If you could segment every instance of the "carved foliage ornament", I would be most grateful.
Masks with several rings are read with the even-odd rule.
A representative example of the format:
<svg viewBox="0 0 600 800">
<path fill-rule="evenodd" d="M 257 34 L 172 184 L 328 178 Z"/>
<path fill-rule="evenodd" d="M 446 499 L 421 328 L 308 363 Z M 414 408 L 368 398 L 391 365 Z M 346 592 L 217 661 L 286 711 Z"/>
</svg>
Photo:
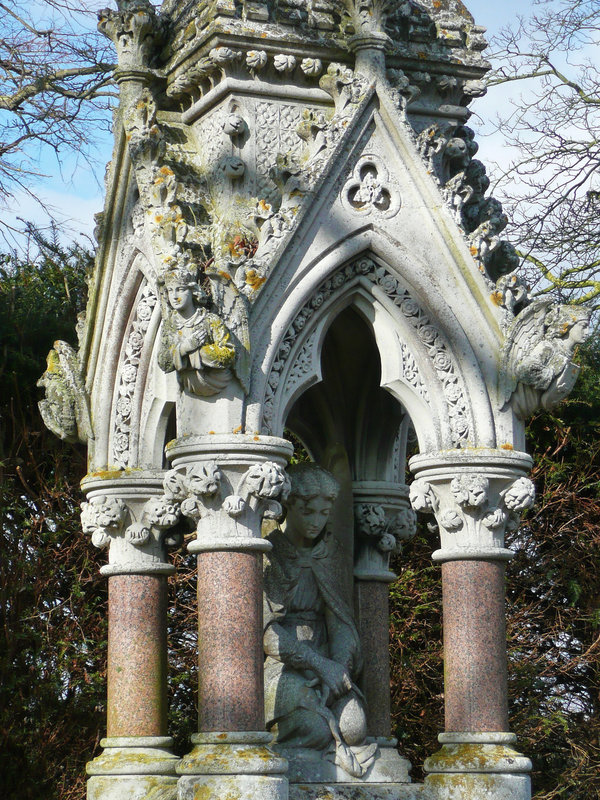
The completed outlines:
<svg viewBox="0 0 600 800">
<path fill-rule="evenodd" d="M 430 172 L 439 183 L 444 199 L 452 212 L 456 222 L 466 234 L 471 253 L 478 262 L 489 279 L 494 282 L 518 267 L 519 259 L 513 246 L 509 242 L 498 238 L 508 221 L 500 202 L 493 197 L 485 196 L 490 184 L 484 164 L 473 157 L 478 149 L 473 130 L 465 125 L 457 128 L 436 124 L 428 127 L 416 136 L 416 146 Z"/>
<path fill-rule="evenodd" d="M 240 478 L 235 491 L 217 463 L 211 461 L 175 469 L 167 473 L 165 480 L 165 491 L 179 503 L 182 514 L 192 520 L 196 527 L 199 547 L 190 549 L 199 549 L 205 544 L 209 545 L 213 536 L 233 536 L 240 531 L 230 522 L 239 520 L 243 524 L 248 523 L 250 518 L 257 518 L 259 531 L 262 517 L 277 519 L 282 515 L 281 501 L 287 498 L 290 488 L 289 480 L 283 468 L 274 462 L 265 462 L 251 466 Z"/>
<path fill-rule="evenodd" d="M 520 513 L 533 506 L 535 499 L 535 487 L 527 477 L 520 477 L 496 494 L 492 490 L 491 479 L 484 475 L 473 473 L 462 473 L 451 479 L 448 484 L 432 484 L 423 479 L 416 479 L 410 486 L 410 502 L 415 511 L 434 515 L 442 533 L 442 544 L 447 547 L 453 545 L 467 549 L 488 546 L 498 549 L 503 547 L 505 531 L 516 530 L 519 524 Z"/>
<path fill-rule="evenodd" d="M 178 547 L 182 541 L 182 534 L 178 531 L 170 531 L 179 521 L 181 514 L 179 500 L 172 495 L 165 482 L 163 495 L 150 498 L 144 505 L 137 519 L 131 508 L 120 498 L 110 495 L 97 495 L 81 505 L 81 517 L 83 532 L 91 534 L 92 544 L 101 549 L 111 547 L 109 562 L 114 563 L 112 548 L 119 541 L 132 547 L 120 546 L 117 558 L 119 562 L 132 565 L 136 562 L 143 566 L 146 562 L 142 553 L 164 563 L 164 549 Z M 140 550 L 140 555 L 136 555 L 136 550 Z"/>
<path fill-rule="evenodd" d="M 127 335 L 123 359 L 119 372 L 119 384 L 112 446 L 113 452 L 112 460 L 115 465 L 124 469 L 131 465 L 132 456 L 131 445 L 131 429 L 133 405 L 141 356 L 144 346 L 146 336 L 157 300 L 156 296 L 151 288 L 144 279 L 133 319 Z"/>
<path fill-rule="evenodd" d="M 387 511 L 384 505 L 372 503 L 358 503 L 354 505 L 355 523 L 355 528 L 358 535 L 364 538 L 382 554 L 389 554 L 401 551 L 401 541 L 412 538 L 416 531 L 416 514 L 411 508 Z"/>
<path fill-rule="evenodd" d="M 391 274 L 368 258 L 361 258 L 342 268 L 320 286 L 308 303 L 304 305 L 284 335 L 269 374 L 263 412 L 263 421 L 267 431 L 272 430 L 275 401 L 277 395 L 282 403 L 291 396 L 297 384 L 307 374 L 308 366 L 300 371 L 295 366 L 289 375 L 284 386 L 280 386 L 281 376 L 298 335 L 322 304 L 355 277 L 364 276 L 394 301 L 407 321 L 415 330 L 432 363 L 433 368 L 443 388 L 450 425 L 452 447 L 464 447 L 469 439 L 471 426 L 463 383 L 446 343 L 440 333 L 420 307 Z M 405 379 L 425 399 L 422 379 L 417 370 L 416 362 L 411 358 L 405 366 Z M 311 353 L 303 348 L 305 359 Z"/>
</svg>

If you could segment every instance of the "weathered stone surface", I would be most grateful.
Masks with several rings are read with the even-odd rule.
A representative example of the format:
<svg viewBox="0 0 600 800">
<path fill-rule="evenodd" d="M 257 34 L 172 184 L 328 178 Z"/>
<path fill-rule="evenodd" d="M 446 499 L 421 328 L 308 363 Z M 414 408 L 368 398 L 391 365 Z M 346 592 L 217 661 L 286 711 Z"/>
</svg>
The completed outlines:
<svg viewBox="0 0 600 800">
<path fill-rule="evenodd" d="M 178 764 L 177 771 L 180 776 L 178 786 L 178 800 L 222 800 L 229 797 L 242 800 L 288 800 L 287 762 L 268 748 L 271 735 L 262 731 L 235 732 L 225 731 L 192 735 L 193 750 Z"/>
<path fill-rule="evenodd" d="M 87 800 L 147 800 L 154 797 L 164 800 L 175 800 L 177 793 L 177 778 L 175 768 L 179 760 L 169 749 L 173 744 L 173 739 L 166 737 L 133 736 L 135 737 L 114 737 L 101 740 L 102 754 L 87 764 L 87 772 L 90 777 L 87 786 Z"/>
<path fill-rule="evenodd" d="M 446 732 L 438 737 L 442 746 L 441 750 L 425 761 L 425 769 L 428 774 L 425 783 L 425 794 L 443 800 L 462 800 L 465 796 L 472 800 L 486 800 L 490 798 L 497 800 L 530 800 L 531 788 L 528 774 L 532 767 L 530 760 L 524 757 L 513 748 L 516 737 L 509 733 L 454 733 Z"/>
<path fill-rule="evenodd" d="M 268 750 L 263 718 L 261 554 L 281 573 L 273 582 L 267 567 L 267 723 L 290 753 L 290 776 L 313 786 L 294 785 L 294 797 L 380 798 L 420 796 L 421 788 L 404 786 L 409 770 L 390 740 L 385 622 L 390 553 L 415 532 L 407 495 L 406 460 L 413 453 L 412 507 L 434 516 L 442 541 L 433 559 L 443 562 L 447 668 L 447 725 L 472 731 L 473 741 L 448 740 L 429 764 L 428 790 L 436 800 L 526 800 L 529 763 L 486 730 L 506 727 L 502 593 L 504 534 L 535 501 L 524 437 L 525 416 L 566 396 L 575 381 L 574 348 L 587 336 L 585 312 L 543 301 L 532 302 L 518 274 L 516 250 L 501 236 L 508 219 L 493 196 L 468 119 L 470 100 L 485 93 L 484 34 L 459 0 L 393 3 L 388 0 L 167 0 L 158 12 L 148 0 L 118 0 L 117 9 L 99 11 L 99 28 L 116 46 L 120 95 L 105 211 L 98 220 L 98 255 L 78 351 L 57 342 L 40 383 L 47 393 L 39 406 L 48 426 L 64 439 L 87 442 L 90 472 L 83 484 L 82 526 L 97 547 L 108 549 L 111 645 L 109 731 L 125 734 L 164 733 L 164 577 L 172 571 L 166 555 L 194 527 L 188 550 L 199 554 L 200 724 L 207 731 L 180 767 L 179 800 L 237 797 L 286 800 L 286 762 Z M 117 736 L 90 766 L 90 800 L 167 796 L 173 792 L 173 763 L 165 742 L 130 745 Z M 285 468 L 292 451 L 289 430 L 311 458 L 340 478 L 339 507 L 317 492 L 322 520 L 310 525 L 292 501 L 283 530 L 275 528 L 290 490 Z M 367 659 L 361 679 L 358 627 Z M 330 510 L 332 536 L 321 533 Z M 355 581 L 357 621 L 350 610 Z M 334 566 L 333 542 L 338 541 L 339 568 Z M 363 690 L 372 708 L 366 718 Z M 152 772 L 139 768 L 146 755 Z"/>
<path fill-rule="evenodd" d="M 419 800 L 426 797 L 423 786 L 399 784 L 342 785 L 337 783 L 311 784 L 304 784 L 300 783 L 290 785 L 289 794 L 289 800 Z"/>
</svg>

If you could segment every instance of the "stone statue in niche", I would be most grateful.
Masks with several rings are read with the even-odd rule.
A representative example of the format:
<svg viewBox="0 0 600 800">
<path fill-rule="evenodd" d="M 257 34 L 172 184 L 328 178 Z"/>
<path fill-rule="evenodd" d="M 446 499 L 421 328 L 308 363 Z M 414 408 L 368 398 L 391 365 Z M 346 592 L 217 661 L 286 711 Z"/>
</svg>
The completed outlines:
<svg viewBox="0 0 600 800">
<path fill-rule="evenodd" d="M 290 748 L 306 748 L 322 752 L 352 777 L 364 776 L 377 755 L 377 744 L 365 742 L 367 726 L 363 694 L 355 683 L 361 669 L 360 643 L 352 612 L 343 597 L 341 565 L 337 543 L 328 529 L 328 520 L 339 489 L 337 482 L 331 474 L 314 464 L 300 464 L 288 470 L 292 490 L 285 504 L 286 516 L 282 527 L 268 536 L 273 548 L 265 557 L 264 599 L 265 603 L 265 698 L 267 727 L 275 734 L 275 743 Z"/>
<path fill-rule="evenodd" d="M 196 273 L 185 267 L 167 271 L 160 282 L 163 323 L 158 360 L 160 368 L 167 372 L 176 371 L 180 385 L 185 391 L 198 396 L 208 396 L 216 394 L 224 388 L 231 378 L 231 370 L 235 363 L 235 347 L 231 339 L 229 330 L 220 316 L 208 311 L 209 295 L 198 283 Z"/>
</svg>

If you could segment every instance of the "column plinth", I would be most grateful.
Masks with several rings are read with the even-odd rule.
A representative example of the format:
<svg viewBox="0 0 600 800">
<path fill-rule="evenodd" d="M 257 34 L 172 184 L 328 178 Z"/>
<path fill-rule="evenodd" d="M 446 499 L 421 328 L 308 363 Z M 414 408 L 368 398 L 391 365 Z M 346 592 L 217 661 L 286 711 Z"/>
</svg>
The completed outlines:
<svg viewBox="0 0 600 800">
<path fill-rule="evenodd" d="M 180 486 L 182 512 L 195 522 L 197 535 L 187 548 L 198 556 L 199 720 L 199 732 L 192 737 L 193 748 L 177 768 L 179 800 L 219 800 L 228 796 L 243 797 L 247 800 L 288 800 L 287 762 L 269 749 L 271 734 L 265 732 L 264 714 L 262 588 L 262 554 L 271 547 L 260 535 L 263 517 L 278 517 L 282 510 L 279 499 L 288 495 L 289 484 L 284 468 L 293 451 L 291 443 L 275 437 L 213 434 L 205 436 L 187 436 L 168 445 L 167 454 L 172 463 L 171 482 Z"/>
<path fill-rule="evenodd" d="M 435 800 L 452 800 L 459 795 L 474 800 L 500 797 L 504 800 L 529 800 L 531 762 L 512 748 L 516 738 L 508 729 L 506 632 L 505 619 L 505 567 L 512 554 L 504 545 L 505 532 L 518 527 L 520 513 L 534 503 L 534 488 L 526 475 L 531 465 L 530 456 L 512 451 L 466 450 L 422 455 L 411 459 L 410 466 L 416 478 L 409 491 L 414 510 L 434 515 L 440 534 L 441 546 L 432 557 L 442 564 L 444 649 L 445 732 L 438 737 L 443 749 L 425 761 L 426 787 Z"/>
<path fill-rule="evenodd" d="M 174 571 L 166 559 L 166 546 L 177 543 L 177 536 L 167 532 L 179 519 L 178 506 L 162 487 L 162 474 L 142 475 L 133 478 L 126 476 L 108 479 L 90 476 L 81 483 L 88 499 L 82 506 L 82 526 L 97 547 L 109 549 L 109 563 L 100 570 L 109 580 L 107 694 L 107 737 L 101 741 L 103 752 L 86 766 L 88 774 L 87 800 L 145 800 L 160 790 L 162 800 L 175 800 L 177 788 L 176 765 L 179 759 L 169 751 L 174 741 L 167 735 L 167 575 Z"/>
</svg>

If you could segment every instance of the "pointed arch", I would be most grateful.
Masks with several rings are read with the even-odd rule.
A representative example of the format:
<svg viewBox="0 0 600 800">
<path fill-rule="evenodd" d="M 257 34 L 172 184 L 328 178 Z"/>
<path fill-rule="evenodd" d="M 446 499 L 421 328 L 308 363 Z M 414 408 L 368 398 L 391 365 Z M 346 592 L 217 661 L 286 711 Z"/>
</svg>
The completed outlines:
<svg viewBox="0 0 600 800">
<path fill-rule="evenodd" d="M 433 448 L 492 446 L 494 442 L 494 421 L 489 400 L 485 374 L 462 327 L 445 301 L 435 303 L 425 289 L 426 281 L 413 281 L 419 266 L 402 245 L 371 229 L 365 229 L 345 238 L 315 263 L 306 264 L 289 282 L 290 294 L 278 304 L 274 318 L 262 317 L 259 324 L 269 327 L 275 335 L 255 360 L 252 394 L 248 422 L 259 430 L 280 432 L 286 414 L 297 397 L 321 379 L 320 354 L 326 332 L 334 319 L 345 307 L 352 306 L 368 322 L 374 333 L 382 363 L 382 385 L 406 408 L 415 424 L 421 451 Z M 471 396 L 478 398 L 477 414 L 472 407 Z"/>
</svg>

